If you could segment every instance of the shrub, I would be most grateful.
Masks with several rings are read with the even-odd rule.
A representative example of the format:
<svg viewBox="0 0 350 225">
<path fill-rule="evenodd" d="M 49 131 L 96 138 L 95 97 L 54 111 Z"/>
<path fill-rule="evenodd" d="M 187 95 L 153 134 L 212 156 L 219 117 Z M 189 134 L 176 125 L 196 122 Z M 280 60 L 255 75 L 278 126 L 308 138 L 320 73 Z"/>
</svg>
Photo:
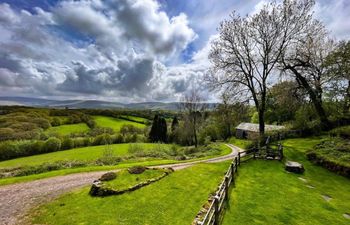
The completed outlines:
<svg viewBox="0 0 350 225">
<path fill-rule="evenodd" d="M 13 129 L 9 128 L 0 128 L 0 141 L 12 139 L 14 134 L 15 133 Z"/>
<path fill-rule="evenodd" d="M 121 161 L 122 159 L 119 157 L 115 156 L 114 152 L 113 151 L 110 147 L 111 146 L 106 145 L 104 149 L 101 157 L 96 160 L 96 164 L 99 165 L 115 165 Z"/>
<path fill-rule="evenodd" d="M 44 144 L 42 149 L 43 151 L 44 152 L 52 152 L 59 151 L 61 148 L 61 143 L 60 139 L 53 137 L 49 138 Z"/>
<path fill-rule="evenodd" d="M 339 127 L 334 129 L 330 131 L 330 135 L 336 137 L 334 136 L 338 137 L 341 137 L 347 139 L 349 139 L 350 137 L 350 126 L 342 126 L 344 127 Z"/>
<path fill-rule="evenodd" d="M 107 134 L 100 134 L 102 135 L 98 135 L 95 139 L 94 138 L 93 145 L 100 145 L 111 144 L 112 142 L 112 140 L 111 135 Z"/>
<path fill-rule="evenodd" d="M 62 142 L 61 149 L 63 150 L 70 149 L 74 148 L 74 142 L 71 138 L 67 137 L 64 137 L 63 141 Z"/>
<path fill-rule="evenodd" d="M 143 150 L 143 148 L 141 144 L 131 143 L 133 144 L 129 144 L 128 149 L 128 153 L 136 155 L 137 154 L 145 152 Z"/>
</svg>

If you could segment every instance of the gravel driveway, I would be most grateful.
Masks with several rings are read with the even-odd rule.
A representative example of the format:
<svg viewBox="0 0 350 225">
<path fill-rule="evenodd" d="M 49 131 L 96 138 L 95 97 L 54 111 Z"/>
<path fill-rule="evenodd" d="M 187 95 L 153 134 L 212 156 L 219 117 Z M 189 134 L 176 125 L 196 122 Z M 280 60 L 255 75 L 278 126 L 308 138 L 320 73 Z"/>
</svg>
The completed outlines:
<svg viewBox="0 0 350 225">
<path fill-rule="evenodd" d="M 48 178 L 27 182 L 8 185 L 0 186 L 0 225 L 8 225 L 21 224 L 20 218 L 22 218 L 29 209 L 38 205 L 39 204 L 47 202 L 60 195 L 71 190 L 91 184 L 93 180 L 97 179 L 107 171 L 94 172 L 80 173 Z M 205 160 L 175 164 L 162 165 L 153 167 L 170 167 L 176 170 L 183 169 L 199 163 L 215 163 L 233 159 L 241 149 L 233 145 L 227 144 L 233 151 L 228 155 Z"/>
</svg>

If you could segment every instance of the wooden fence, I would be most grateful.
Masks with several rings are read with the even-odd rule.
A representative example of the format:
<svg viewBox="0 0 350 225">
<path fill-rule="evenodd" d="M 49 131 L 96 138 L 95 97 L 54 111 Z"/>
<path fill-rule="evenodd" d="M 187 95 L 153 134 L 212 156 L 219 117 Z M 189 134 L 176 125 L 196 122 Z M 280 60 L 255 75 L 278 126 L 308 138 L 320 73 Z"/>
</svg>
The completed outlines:
<svg viewBox="0 0 350 225">
<path fill-rule="evenodd" d="M 229 194 L 229 189 L 231 185 L 235 183 L 235 177 L 238 173 L 238 168 L 242 161 L 246 161 L 250 159 L 255 158 L 255 152 L 248 153 L 245 151 L 238 153 L 238 156 L 234 158 L 227 171 L 223 180 L 220 184 L 214 196 L 209 199 L 209 206 L 207 203 L 207 207 L 205 207 L 198 213 L 196 218 L 192 224 L 195 225 L 219 225 L 220 219 L 224 210 L 224 203 L 228 200 Z"/>
</svg>

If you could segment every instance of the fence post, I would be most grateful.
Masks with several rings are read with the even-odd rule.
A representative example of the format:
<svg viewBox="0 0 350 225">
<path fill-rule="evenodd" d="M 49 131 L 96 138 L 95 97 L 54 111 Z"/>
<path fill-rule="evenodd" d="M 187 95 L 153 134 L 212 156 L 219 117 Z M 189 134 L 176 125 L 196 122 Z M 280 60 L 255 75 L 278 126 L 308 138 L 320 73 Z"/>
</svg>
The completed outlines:
<svg viewBox="0 0 350 225">
<path fill-rule="evenodd" d="M 229 182 L 229 178 L 226 174 L 225 179 L 225 199 L 228 200 L 229 190 L 229 184 L 230 186 Z"/>
<path fill-rule="evenodd" d="M 238 163 L 240 166 L 241 160 L 241 152 L 239 152 L 238 155 Z"/>
<path fill-rule="evenodd" d="M 237 156 L 235 159 L 235 172 L 238 172 L 238 165 L 240 165 L 239 161 L 241 161 L 237 159 Z"/>
<path fill-rule="evenodd" d="M 234 182 L 235 170 L 235 165 L 233 161 L 231 164 L 231 170 L 232 182 Z"/>
<path fill-rule="evenodd" d="M 214 215 L 215 213 L 214 218 L 214 225 L 219 225 L 219 218 L 220 214 L 219 209 L 219 196 L 216 195 L 214 198 L 214 208 L 215 210 Z"/>
</svg>

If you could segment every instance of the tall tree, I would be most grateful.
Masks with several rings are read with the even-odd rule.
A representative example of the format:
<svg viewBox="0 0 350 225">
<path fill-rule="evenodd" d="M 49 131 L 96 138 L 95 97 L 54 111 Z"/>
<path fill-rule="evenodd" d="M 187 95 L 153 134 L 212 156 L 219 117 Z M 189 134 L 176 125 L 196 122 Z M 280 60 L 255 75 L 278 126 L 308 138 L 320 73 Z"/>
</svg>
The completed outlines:
<svg viewBox="0 0 350 225">
<path fill-rule="evenodd" d="M 206 79 L 213 88 L 220 88 L 224 87 L 229 89 L 241 98 L 247 96 L 252 99 L 254 103 L 259 116 L 259 130 L 262 137 L 265 131 L 265 115 L 268 85 L 273 80 L 271 76 L 278 63 L 288 47 L 294 40 L 299 33 L 303 31 L 311 19 L 311 9 L 314 4 L 314 0 L 284 0 L 282 4 L 279 4 L 275 1 L 269 4 L 264 5 L 260 12 L 251 16 L 241 17 L 235 13 L 231 13 L 231 19 L 223 21 L 218 28 L 219 32 L 219 37 L 212 44 L 211 51 L 209 57 L 212 63 L 212 68 Z"/>
<path fill-rule="evenodd" d="M 327 75 L 326 58 L 334 48 L 334 41 L 328 37 L 328 34 L 323 25 L 315 20 L 308 24 L 305 33 L 301 34 L 284 56 L 281 61 L 283 70 L 290 73 L 295 78 L 299 85 L 305 89 L 320 119 L 323 128 L 326 129 L 330 127 L 330 123 L 327 117 L 323 104 L 323 98 L 324 86 L 328 84 L 333 78 Z"/>
<path fill-rule="evenodd" d="M 198 145 L 198 131 L 201 121 L 204 112 L 206 108 L 206 104 L 203 103 L 203 99 L 200 96 L 197 89 L 193 89 L 190 93 L 185 95 L 181 101 L 180 106 L 181 109 L 184 113 L 186 117 L 185 121 L 188 123 L 186 127 L 187 127 L 191 130 L 191 134 L 195 147 L 199 146 Z"/>
<path fill-rule="evenodd" d="M 333 81 L 333 86 L 332 91 L 336 93 L 338 96 L 342 97 L 344 102 L 343 109 L 344 114 L 349 114 L 350 106 L 350 41 L 342 41 L 337 44 L 336 49 L 327 56 L 326 60 L 325 65 L 328 69 L 328 76 L 336 78 L 334 83 Z"/>
<path fill-rule="evenodd" d="M 155 115 L 149 135 L 149 138 L 151 142 L 167 142 L 167 127 L 166 120 L 158 115 Z"/>
</svg>

